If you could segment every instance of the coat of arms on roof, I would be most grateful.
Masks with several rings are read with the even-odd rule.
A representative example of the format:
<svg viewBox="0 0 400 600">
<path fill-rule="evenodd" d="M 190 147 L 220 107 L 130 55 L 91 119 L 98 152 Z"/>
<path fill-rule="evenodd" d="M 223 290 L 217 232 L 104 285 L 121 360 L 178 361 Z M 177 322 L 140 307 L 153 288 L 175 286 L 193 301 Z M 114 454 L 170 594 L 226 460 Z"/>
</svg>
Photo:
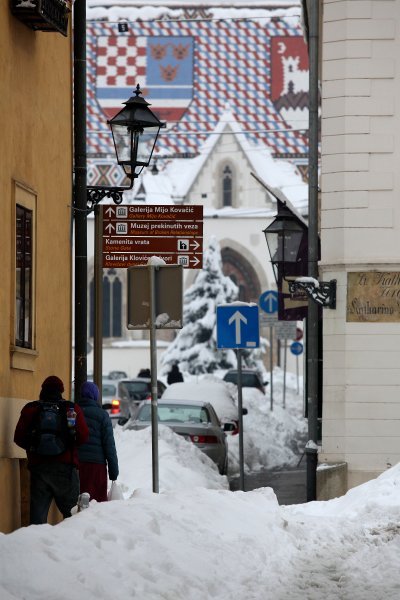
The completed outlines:
<svg viewBox="0 0 400 600">
<path fill-rule="evenodd" d="M 276 108 L 288 123 L 292 123 L 293 127 L 299 127 L 301 122 L 305 121 L 304 125 L 308 127 L 308 93 L 309 85 L 308 54 L 306 45 L 302 36 L 273 36 L 271 40 L 271 97 Z M 303 119 L 298 111 L 304 111 Z"/>
<path fill-rule="evenodd" d="M 192 99 L 193 93 L 193 38 L 189 36 L 137 36 L 121 35 L 98 35 L 97 40 L 96 99 L 108 118 L 112 118 L 125 98 L 127 89 L 134 88 L 139 80 L 145 96 L 151 98 L 152 109 L 160 119 L 168 122 L 180 120 Z"/>
</svg>

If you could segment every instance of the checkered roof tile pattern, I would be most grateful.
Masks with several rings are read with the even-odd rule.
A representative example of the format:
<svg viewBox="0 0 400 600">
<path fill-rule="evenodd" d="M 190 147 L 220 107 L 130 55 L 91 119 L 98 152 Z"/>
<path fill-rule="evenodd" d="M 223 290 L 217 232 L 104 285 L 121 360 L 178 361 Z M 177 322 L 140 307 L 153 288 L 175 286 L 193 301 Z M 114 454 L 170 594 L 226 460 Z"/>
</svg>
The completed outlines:
<svg viewBox="0 0 400 600">
<path fill-rule="evenodd" d="M 116 85 L 127 88 L 127 99 L 143 73 L 143 57 L 146 36 L 192 36 L 194 40 L 193 82 L 194 86 L 193 98 L 179 122 L 168 125 L 174 135 L 162 134 L 157 145 L 158 152 L 167 154 L 197 151 L 209 133 L 213 131 L 228 104 L 244 131 L 260 132 L 254 135 L 275 153 L 307 154 L 307 141 L 302 131 L 276 131 L 289 128 L 271 101 L 271 36 L 302 36 L 299 23 L 292 19 L 279 18 L 254 20 L 136 22 L 130 23 L 128 33 L 119 33 L 117 23 L 97 22 L 88 22 L 88 156 L 98 156 L 113 155 L 113 146 L 105 116 L 96 98 L 96 79 L 106 85 Z M 201 132 L 200 135 L 183 135 L 190 132 Z"/>
</svg>

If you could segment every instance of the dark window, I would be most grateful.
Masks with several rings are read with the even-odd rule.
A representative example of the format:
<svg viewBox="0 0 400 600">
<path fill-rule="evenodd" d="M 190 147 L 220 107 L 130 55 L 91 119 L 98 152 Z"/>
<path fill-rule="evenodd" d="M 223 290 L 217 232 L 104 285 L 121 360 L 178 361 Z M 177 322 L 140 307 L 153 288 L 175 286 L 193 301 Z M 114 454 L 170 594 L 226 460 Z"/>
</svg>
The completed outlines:
<svg viewBox="0 0 400 600">
<path fill-rule="evenodd" d="M 29 210 L 22 206 L 18 205 L 16 207 L 16 321 L 15 342 L 17 346 L 28 348 L 32 348 L 32 265 L 33 261 L 32 256 L 33 214 L 31 210 Z"/>
<path fill-rule="evenodd" d="M 222 194 L 223 198 L 221 199 L 223 200 L 222 204 L 225 208 L 225 206 L 232 206 L 232 196 L 233 192 L 232 179 L 232 172 L 230 166 L 226 166 L 223 170 Z"/>
</svg>

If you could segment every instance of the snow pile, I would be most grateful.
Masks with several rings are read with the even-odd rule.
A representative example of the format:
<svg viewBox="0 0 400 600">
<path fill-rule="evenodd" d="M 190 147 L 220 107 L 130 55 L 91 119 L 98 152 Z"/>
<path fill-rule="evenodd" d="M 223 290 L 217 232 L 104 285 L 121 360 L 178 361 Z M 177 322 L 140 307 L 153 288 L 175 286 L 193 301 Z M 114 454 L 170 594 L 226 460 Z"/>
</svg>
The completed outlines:
<svg viewBox="0 0 400 600">
<path fill-rule="evenodd" d="M 272 489 L 266 488 L 251 492 L 231 492 L 221 489 L 189 488 L 153 494 L 147 488 L 136 490 L 131 499 L 100 504 L 92 503 L 89 509 L 54 527 L 48 525 L 34 526 L 0 537 L 0 596 L 3 600 L 28 599 L 81 600 L 125 600 L 130 597 L 145 600 L 197 600 L 201 599 L 228 600 L 235 598 L 242 600 L 334 600 L 351 598 L 355 600 L 398 600 L 400 587 L 399 554 L 400 550 L 399 511 L 400 467 L 396 466 L 378 479 L 357 488 L 338 501 L 316 502 L 305 505 L 279 507 Z"/>
<path fill-rule="evenodd" d="M 248 414 L 243 416 L 244 431 L 243 435 L 245 472 L 252 472 L 265 468 L 274 468 L 286 466 L 294 466 L 299 462 L 307 440 L 307 422 L 303 415 L 303 398 L 296 393 L 297 386 L 295 376 L 287 373 L 285 400 L 285 408 L 283 408 L 282 370 L 277 368 L 273 374 L 274 379 L 273 386 L 273 410 L 271 411 L 270 393 L 267 387 L 265 395 L 253 388 L 243 388 L 243 407 L 248 409 Z M 239 472 L 239 441 L 238 436 L 232 436 L 228 438 L 229 452 L 229 475 L 234 475 Z"/>
</svg>

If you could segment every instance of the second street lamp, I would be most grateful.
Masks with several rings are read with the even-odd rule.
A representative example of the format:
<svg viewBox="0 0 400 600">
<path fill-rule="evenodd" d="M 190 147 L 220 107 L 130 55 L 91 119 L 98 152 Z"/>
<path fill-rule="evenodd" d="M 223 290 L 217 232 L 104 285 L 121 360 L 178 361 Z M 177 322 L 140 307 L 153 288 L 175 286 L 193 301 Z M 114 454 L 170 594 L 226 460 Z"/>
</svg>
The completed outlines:
<svg viewBox="0 0 400 600">
<path fill-rule="evenodd" d="M 275 276 L 278 286 L 280 281 L 287 281 L 290 294 L 295 295 L 302 291 L 318 305 L 336 309 L 336 279 L 328 282 L 321 282 L 312 277 L 304 276 L 304 271 L 307 265 L 308 228 L 284 203 L 278 200 L 278 213 L 274 220 L 264 231 Z"/>
</svg>

